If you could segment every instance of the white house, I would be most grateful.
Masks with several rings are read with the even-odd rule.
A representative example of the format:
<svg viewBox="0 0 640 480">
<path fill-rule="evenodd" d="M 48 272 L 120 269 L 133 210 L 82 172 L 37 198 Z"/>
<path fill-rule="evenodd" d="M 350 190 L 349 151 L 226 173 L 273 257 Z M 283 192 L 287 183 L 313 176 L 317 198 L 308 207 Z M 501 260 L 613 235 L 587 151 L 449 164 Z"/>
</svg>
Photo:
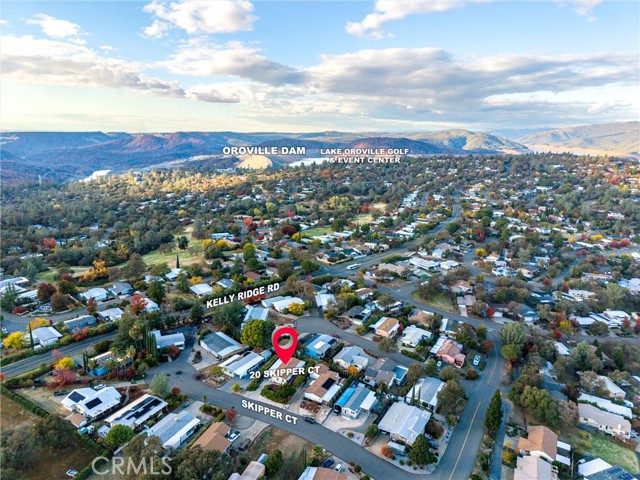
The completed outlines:
<svg viewBox="0 0 640 480">
<path fill-rule="evenodd" d="M 334 356 L 333 361 L 338 365 L 345 370 L 354 367 L 361 371 L 367 367 L 370 359 L 364 354 L 364 350 L 362 348 L 355 346 L 349 346 L 343 348 L 339 353 Z"/>
<path fill-rule="evenodd" d="M 190 435 L 194 433 L 201 423 L 199 419 L 192 413 L 186 410 L 184 410 L 177 414 L 171 413 L 167 415 L 145 431 L 148 437 L 155 436 L 159 437 L 162 442 L 163 447 L 167 450 L 176 450 Z"/>
<path fill-rule="evenodd" d="M 578 403 L 579 415 L 579 419 L 580 423 L 596 428 L 603 432 L 613 436 L 620 436 L 626 439 L 630 439 L 631 426 L 630 422 L 621 416 L 603 411 L 592 405 L 583 403 Z"/>
<path fill-rule="evenodd" d="M 64 398 L 61 402 L 66 408 L 73 412 L 78 412 L 90 421 L 99 417 L 111 411 L 120 405 L 121 399 L 121 395 L 114 387 L 108 387 L 97 391 L 91 388 L 83 388 L 75 389 Z"/>
<path fill-rule="evenodd" d="M 214 332 L 206 335 L 200 342 L 200 346 L 205 350 L 213 355 L 220 360 L 225 359 L 236 353 L 243 351 L 245 347 L 234 339 L 222 332 Z"/>
<path fill-rule="evenodd" d="M 223 369 L 225 374 L 233 378 L 242 379 L 248 378 L 251 372 L 256 370 L 265 363 L 267 359 L 271 357 L 271 352 L 267 350 L 261 354 L 258 354 L 254 352 L 248 352 L 243 355 L 237 354 L 232 356 L 218 365 Z"/>
<path fill-rule="evenodd" d="M 407 445 L 411 445 L 416 440 L 418 436 L 423 434 L 427 424 L 431 416 L 431 413 L 420 409 L 402 402 L 397 402 L 391 405 L 391 406 L 378 425 L 379 430 L 390 435 L 392 440 L 405 442 Z"/>
<path fill-rule="evenodd" d="M 158 397 L 146 394 L 124 407 L 104 420 L 111 427 L 119 424 L 135 429 L 141 426 L 148 420 L 156 415 L 160 414 L 164 408 L 168 405 L 165 401 Z"/>
<path fill-rule="evenodd" d="M 99 317 L 104 321 L 113 322 L 119 320 L 122 316 L 124 312 L 119 307 L 114 307 L 98 312 Z"/>
<path fill-rule="evenodd" d="M 106 300 L 108 296 L 108 292 L 104 288 L 96 287 L 97 288 L 92 288 L 80 294 L 81 297 L 87 301 L 91 299 L 95 300 L 97 302 Z"/>
<path fill-rule="evenodd" d="M 418 402 L 417 405 L 426 407 L 433 411 L 437 410 L 438 402 L 437 396 L 445 384 L 445 383 L 436 378 L 430 377 L 420 378 L 406 395 L 405 400 L 406 403 L 411 404 L 414 399 Z"/>
<path fill-rule="evenodd" d="M 203 283 L 195 285 L 194 285 L 190 287 L 190 291 L 197 295 L 199 297 L 205 297 L 213 293 L 213 290 L 211 286 L 207 284 Z"/>
<path fill-rule="evenodd" d="M 158 350 L 175 345 L 182 351 L 185 347 L 185 335 L 181 332 L 173 333 L 164 335 L 158 330 L 154 330 L 149 333 L 154 336 L 156 341 L 156 346 Z"/>
<path fill-rule="evenodd" d="M 403 332 L 401 338 L 402 345 L 414 348 L 420 345 L 425 338 L 428 339 L 432 337 L 432 333 L 428 331 L 414 325 L 409 325 Z"/>
<path fill-rule="evenodd" d="M 55 344 L 62 335 L 55 328 L 48 326 L 50 327 L 42 327 L 32 330 L 31 334 L 32 334 L 34 342 L 36 346 L 44 347 Z M 24 334 L 29 342 L 29 333 Z"/>
</svg>

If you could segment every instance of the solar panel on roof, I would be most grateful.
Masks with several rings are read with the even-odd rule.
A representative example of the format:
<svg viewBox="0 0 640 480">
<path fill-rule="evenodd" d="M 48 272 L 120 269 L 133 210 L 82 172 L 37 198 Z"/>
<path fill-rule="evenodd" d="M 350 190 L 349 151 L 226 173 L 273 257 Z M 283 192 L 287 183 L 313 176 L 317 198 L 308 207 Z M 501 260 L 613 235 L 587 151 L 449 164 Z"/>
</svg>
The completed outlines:
<svg viewBox="0 0 640 480">
<path fill-rule="evenodd" d="M 86 403 L 86 407 L 89 409 L 92 409 L 98 405 L 100 405 L 102 402 L 103 401 L 99 398 L 94 398 Z"/>
<path fill-rule="evenodd" d="M 75 391 L 71 393 L 68 398 L 72 401 L 77 403 L 85 399 L 85 396 L 84 396 L 78 392 Z"/>
<path fill-rule="evenodd" d="M 327 390 L 335 383 L 335 379 L 331 378 L 329 378 L 323 383 L 322 388 L 323 388 Z"/>
</svg>

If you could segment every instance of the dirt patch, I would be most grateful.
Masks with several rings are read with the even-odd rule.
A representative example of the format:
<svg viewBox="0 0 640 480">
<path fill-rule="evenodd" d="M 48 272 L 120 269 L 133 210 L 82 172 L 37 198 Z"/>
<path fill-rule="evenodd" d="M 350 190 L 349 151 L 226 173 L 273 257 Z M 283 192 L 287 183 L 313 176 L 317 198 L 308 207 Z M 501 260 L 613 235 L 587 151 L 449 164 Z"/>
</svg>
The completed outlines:
<svg viewBox="0 0 640 480">
<path fill-rule="evenodd" d="M 306 411 L 315 415 L 321 410 L 321 406 L 314 402 L 306 401 L 306 400 L 301 402 L 300 407 L 301 409 L 306 410 Z"/>
<path fill-rule="evenodd" d="M 31 425 L 39 417 L 25 409 L 15 402 L 1 395 L 0 400 L 1 409 L 0 410 L 0 430 L 3 432 L 10 432 L 22 426 Z"/>
</svg>

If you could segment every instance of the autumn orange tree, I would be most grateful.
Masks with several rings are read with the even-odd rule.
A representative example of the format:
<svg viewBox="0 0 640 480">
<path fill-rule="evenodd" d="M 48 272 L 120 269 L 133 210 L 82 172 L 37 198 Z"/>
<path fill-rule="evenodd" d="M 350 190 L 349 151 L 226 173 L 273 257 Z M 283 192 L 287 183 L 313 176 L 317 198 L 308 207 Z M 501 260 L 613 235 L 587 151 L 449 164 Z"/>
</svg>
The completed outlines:
<svg viewBox="0 0 640 480">
<path fill-rule="evenodd" d="M 81 277 L 81 282 L 86 283 L 92 282 L 96 280 L 108 277 L 108 268 L 106 267 L 105 260 L 97 259 L 93 261 L 93 266 L 85 273 Z"/>
</svg>

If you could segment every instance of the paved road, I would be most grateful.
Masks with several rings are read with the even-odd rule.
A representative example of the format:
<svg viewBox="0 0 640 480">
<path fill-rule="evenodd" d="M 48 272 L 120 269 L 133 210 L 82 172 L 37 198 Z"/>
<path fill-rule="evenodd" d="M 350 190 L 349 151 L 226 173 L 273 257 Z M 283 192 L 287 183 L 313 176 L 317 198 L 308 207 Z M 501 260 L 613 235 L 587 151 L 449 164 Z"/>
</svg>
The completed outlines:
<svg viewBox="0 0 640 480">
<path fill-rule="evenodd" d="M 51 351 L 47 351 L 0 368 L 0 372 L 4 373 L 8 377 L 12 377 L 36 368 L 42 363 L 53 361 Z M 80 353 L 88 349 L 97 342 L 114 338 L 117 332 L 112 332 L 107 334 L 90 338 L 79 342 L 73 343 L 69 345 L 57 348 L 65 356 L 72 356 Z"/>
</svg>

